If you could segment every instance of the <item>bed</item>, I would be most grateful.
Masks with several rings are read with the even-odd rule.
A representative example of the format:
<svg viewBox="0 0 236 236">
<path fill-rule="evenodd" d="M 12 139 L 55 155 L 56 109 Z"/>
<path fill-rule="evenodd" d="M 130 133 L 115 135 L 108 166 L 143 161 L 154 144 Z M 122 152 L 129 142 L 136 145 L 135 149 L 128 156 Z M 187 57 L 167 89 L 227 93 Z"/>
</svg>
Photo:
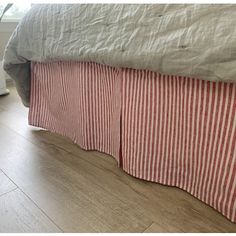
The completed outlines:
<svg viewBox="0 0 236 236">
<path fill-rule="evenodd" d="M 29 106 L 29 124 L 69 137 L 82 148 L 88 150 L 97 150 L 112 155 L 117 161 L 119 166 L 134 177 L 181 188 L 216 209 L 232 221 L 236 223 L 236 62 L 236 30 L 233 26 L 236 19 L 236 5 L 167 5 L 151 4 L 147 5 L 79 4 L 43 4 L 34 6 L 22 20 L 9 41 L 4 56 L 4 69 L 15 80 L 17 89 L 24 105 Z"/>
</svg>

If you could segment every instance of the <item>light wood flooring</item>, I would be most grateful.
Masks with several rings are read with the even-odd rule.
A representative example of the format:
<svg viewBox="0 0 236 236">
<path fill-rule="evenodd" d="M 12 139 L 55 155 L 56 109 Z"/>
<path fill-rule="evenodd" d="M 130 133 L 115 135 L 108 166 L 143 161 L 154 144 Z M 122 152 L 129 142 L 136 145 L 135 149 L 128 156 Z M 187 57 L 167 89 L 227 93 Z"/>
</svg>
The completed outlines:
<svg viewBox="0 0 236 236">
<path fill-rule="evenodd" d="M 236 226 L 215 210 L 180 189 L 143 181 L 130 176 L 117 167 L 116 161 L 110 156 L 93 151 L 87 152 L 82 150 L 68 139 L 27 125 L 27 109 L 23 107 L 12 85 L 10 89 L 11 93 L 7 96 L 0 97 L 0 232 L 236 232 Z"/>
</svg>

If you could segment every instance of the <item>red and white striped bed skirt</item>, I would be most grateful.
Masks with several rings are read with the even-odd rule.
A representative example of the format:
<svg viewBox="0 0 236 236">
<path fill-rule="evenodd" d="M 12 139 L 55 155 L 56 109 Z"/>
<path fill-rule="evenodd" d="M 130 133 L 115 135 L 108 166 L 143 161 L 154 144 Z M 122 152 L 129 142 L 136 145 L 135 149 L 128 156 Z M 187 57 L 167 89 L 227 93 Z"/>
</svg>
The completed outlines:
<svg viewBox="0 0 236 236">
<path fill-rule="evenodd" d="M 29 124 L 69 137 L 85 150 L 97 150 L 112 155 L 126 172 L 135 177 L 167 185 L 179 187 L 216 209 L 232 221 L 236 223 L 236 84 L 230 83 L 212 82 L 176 76 L 168 76 L 144 70 L 120 69 L 94 63 L 82 62 L 55 62 L 51 63 L 32 63 L 31 90 L 31 97 L 29 115 Z"/>
</svg>

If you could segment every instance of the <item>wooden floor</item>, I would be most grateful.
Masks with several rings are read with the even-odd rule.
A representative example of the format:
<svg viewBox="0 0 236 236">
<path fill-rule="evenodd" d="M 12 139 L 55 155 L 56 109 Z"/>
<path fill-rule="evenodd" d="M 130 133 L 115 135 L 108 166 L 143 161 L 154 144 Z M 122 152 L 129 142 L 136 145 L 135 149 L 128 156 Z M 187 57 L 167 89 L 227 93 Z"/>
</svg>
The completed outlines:
<svg viewBox="0 0 236 236">
<path fill-rule="evenodd" d="M 21 104 L 14 88 L 11 86 L 11 94 L 0 98 L 0 232 L 236 232 L 236 224 L 232 223 L 215 210 L 201 202 L 182 190 L 140 180 L 130 176 L 117 167 L 117 163 L 112 157 L 96 152 L 88 152 L 84 151 L 67 139 L 27 125 L 27 109 Z"/>
</svg>

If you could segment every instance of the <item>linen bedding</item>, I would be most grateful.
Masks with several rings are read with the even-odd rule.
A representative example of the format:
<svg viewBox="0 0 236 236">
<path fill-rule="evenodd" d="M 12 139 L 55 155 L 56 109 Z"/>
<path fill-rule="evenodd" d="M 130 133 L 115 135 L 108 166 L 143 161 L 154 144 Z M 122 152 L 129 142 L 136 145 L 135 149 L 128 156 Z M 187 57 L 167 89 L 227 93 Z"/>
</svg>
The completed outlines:
<svg viewBox="0 0 236 236">
<path fill-rule="evenodd" d="M 30 61 L 38 62 L 61 61 L 90 61 L 121 68 L 145 69 L 171 75 L 179 75 L 206 80 L 236 82 L 236 5 L 173 5 L 151 4 L 147 5 L 117 4 L 43 4 L 34 6 L 21 21 L 11 37 L 6 49 L 4 59 L 4 69 L 16 82 L 17 89 L 25 105 L 29 106 L 30 76 Z"/>
</svg>

